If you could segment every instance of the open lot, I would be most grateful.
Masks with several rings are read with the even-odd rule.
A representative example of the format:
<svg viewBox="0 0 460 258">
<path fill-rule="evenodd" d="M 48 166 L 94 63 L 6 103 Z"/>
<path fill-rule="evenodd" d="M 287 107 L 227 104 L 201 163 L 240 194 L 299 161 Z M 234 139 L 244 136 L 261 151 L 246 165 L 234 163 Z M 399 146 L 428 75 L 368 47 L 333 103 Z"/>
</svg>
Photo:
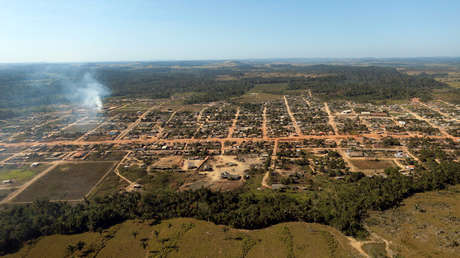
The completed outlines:
<svg viewBox="0 0 460 258">
<path fill-rule="evenodd" d="M 52 200 L 72 200 L 81 199 L 113 165 L 113 162 L 80 162 L 76 163 L 63 164 L 58 166 L 47 174 L 36 181 L 15 198 L 12 202 L 27 202 L 44 198 Z"/>
<path fill-rule="evenodd" d="M 277 100 L 281 98 L 281 97 L 282 96 L 273 94 L 260 92 L 249 92 L 251 93 L 247 93 L 241 97 L 235 98 L 235 101 L 242 103 L 263 103 L 268 101 Z"/>
<path fill-rule="evenodd" d="M 385 160 L 361 160 L 351 159 L 350 161 L 356 168 L 361 169 L 368 170 L 372 169 L 379 170 L 383 170 L 390 167 L 396 167 L 396 165 L 393 161 Z"/>
<path fill-rule="evenodd" d="M 180 156 L 167 156 L 169 157 L 164 157 L 159 159 L 158 161 L 153 164 L 153 168 L 156 169 L 175 169 L 179 168 L 183 166 L 183 158 Z"/>
</svg>

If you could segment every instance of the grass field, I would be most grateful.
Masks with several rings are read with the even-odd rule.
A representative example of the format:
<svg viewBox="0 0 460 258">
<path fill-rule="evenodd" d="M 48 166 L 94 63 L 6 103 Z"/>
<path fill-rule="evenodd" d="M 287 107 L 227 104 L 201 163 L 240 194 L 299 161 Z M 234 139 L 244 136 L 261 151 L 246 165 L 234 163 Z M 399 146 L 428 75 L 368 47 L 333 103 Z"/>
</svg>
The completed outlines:
<svg viewBox="0 0 460 258">
<path fill-rule="evenodd" d="M 401 257 L 460 257 L 460 185 L 450 187 L 446 190 L 434 192 L 429 192 L 417 194 L 403 201 L 402 205 L 398 208 L 381 212 L 373 212 L 366 222 L 371 231 L 376 233 L 387 240 L 391 242 L 390 246 L 393 251 Z"/>
<path fill-rule="evenodd" d="M 261 183 L 264 175 L 262 174 L 254 174 L 256 175 L 252 175 L 249 179 L 245 180 L 244 189 L 248 191 L 255 192 L 259 191 L 257 189 L 262 187 Z"/>
<path fill-rule="evenodd" d="M 31 255 L 43 257 L 57 257 L 86 255 L 92 257 L 97 253 L 97 257 L 252 257 L 357 257 L 356 253 L 348 243 L 347 239 L 339 232 L 332 228 L 322 225 L 297 222 L 280 224 L 261 230 L 239 230 L 193 219 L 179 218 L 164 221 L 156 225 L 151 225 L 147 222 L 129 221 L 113 227 L 101 233 L 86 233 L 74 235 L 54 235 L 41 238 L 37 241 L 22 248 L 18 253 L 6 257 L 25 257 Z M 69 245 L 76 246 L 79 241 L 84 242 L 83 248 L 72 253 L 68 249 Z"/>
<path fill-rule="evenodd" d="M 7 179 L 13 180 L 13 185 L 20 185 L 26 182 L 31 179 L 37 174 L 50 166 L 46 164 L 40 164 L 39 166 L 35 167 L 31 167 L 27 164 L 22 164 L 24 165 L 6 165 L 2 168 L 0 168 L 0 181 L 5 180 L 9 180 Z"/>
<path fill-rule="evenodd" d="M 36 173 L 35 171 L 28 169 L 1 169 L 0 172 L 0 180 L 11 179 L 17 181 L 25 181 L 28 179 L 32 178 Z"/>
<path fill-rule="evenodd" d="M 121 167 L 119 168 L 120 174 L 121 174 L 127 178 L 132 181 L 135 181 L 147 176 L 147 173 L 145 169 L 138 166 L 134 166 L 134 165 L 128 168 Z"/>
<path fill-rule="evenodd" d="M 280 99 L 284 95 L 298 95 L 305 91 L 301 90 L 288 90 L 288 83 L 274 83 L 272 84 L 259 84 L 255 85 L 252 89 L 245 94 L 241 96 L 234 99 L 236 101 L 242 103 L 262 103 L 266 102 Z"/>
<path fill-rule="evenodd" d="M 275 83 L 273 84 L 259 84 L 255 85 L 252 89 L 242 96 L 235 99 L 239 102 L 244 103 L 262 103 L 268 101 L 276 100 L 281 98 L 285 91 L 287 87 L 287 83 Z"/>
<path fill-rule="evenodd" d="M 134 103 L 122 108 L 121 108 L 116 111 L 121 112 L 131 112 L 144 111 L 148 110 L 151 106 L 151 104 L 150 103 L 138 102 L 136 103 Z"/>
<path fill-rule="evenodd" d="M 112 194 L 114 194 L 124 189 L 128 186 L 128 183 L 119 177 L 113 172 L 112 172 L 107 175 L 97 187 L 93 193 L 88 197 L 90 198 L 103 197 Z"/>
<path fill-rule="evenodd" d="M 94 151 L 89 154 L 86 160 L 91 161 L 118 161 L 122 159 L 125 154 L 126 156 L 126 152 L 122 151 L 116 151 L 104 152 L 100 153 L 96 151 Z"/>
<path fill-rule="evenodd" d="M 236 102 L 243 103 L 253 103 L 257 104 L 258 103 L 263 103 L 269 101 L 277 100 L 282 98 L 282 95 L 278 95 L 265 93 L 251 92 L 253 93 L 247 93 L 239 97 L 234 99 Z"/>
<path fill-rule="evenodd" d="M 80 163 L 73 163 L 60 165 L 52 170 L 47 174 L 36 181 L 26 189 L 13 200 L 17 202 L 31 201 L 44 198 L 52 200 L 70 200 L 81 199 L 108 170 L 115 163 L 111 162 L 82 162 Z"/>
</svg>

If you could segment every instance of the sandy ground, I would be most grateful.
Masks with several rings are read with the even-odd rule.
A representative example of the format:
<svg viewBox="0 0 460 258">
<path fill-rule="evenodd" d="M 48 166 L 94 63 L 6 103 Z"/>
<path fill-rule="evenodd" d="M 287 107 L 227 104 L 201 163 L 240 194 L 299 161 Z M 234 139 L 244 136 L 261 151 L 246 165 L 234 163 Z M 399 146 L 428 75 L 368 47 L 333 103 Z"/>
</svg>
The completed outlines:
<svg viewBox="0 0 460 258">
<path fill-rule="evenodd" d="M 243 157 L 244 161 L 238 161 L 236 156 L 224 155 L 216 156 L 211 160 L 207 163 L 213 167 L 213 171 L 206 173 L 211 182 L 224 181 L 228 181 L 225 179 L 221 179 L 221 173 L 225 172 L 229 172 L 231 174 L 240 175 L 242 178 L 245 174 L 245 170 L 249 169 L 251 165 L 261 164 L 262 160 L 257 157 L 251 157 L 245 156 Z M 236 164 L 233 166 L 229 164 L 229 163 Z"/>
</svg>

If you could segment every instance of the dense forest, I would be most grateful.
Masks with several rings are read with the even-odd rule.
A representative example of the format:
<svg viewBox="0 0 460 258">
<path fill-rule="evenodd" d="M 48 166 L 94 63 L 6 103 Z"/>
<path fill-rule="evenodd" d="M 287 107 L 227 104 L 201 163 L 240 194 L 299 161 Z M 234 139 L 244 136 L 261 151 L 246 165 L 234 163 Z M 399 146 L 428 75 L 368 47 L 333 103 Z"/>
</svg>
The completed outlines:
<svg viewBox="0 0 460 258">
<path fill-rule="evenodd" d="M 287 194 L 275 192 L 259 195 L 244 191 L 226 192 L 215 192 L 205 189 L 181 192 L 129 193 L 118 194 L 97 199 L 76 205 L 60 202 L 37 201 L 32 204 L 7 207 L 0 211 L 0 255 L 14 251 L 21 247 L 24 242 L 44 235 L 55 234 L 69 234 L 90 231 L 99 231 L 128 219 L 146 219 L 154 222 L 173 217 L 191 217 L 211 221 L 215 223 L 228 225 L 238 228 L 253 229 L 265 227 L 281 222 L 294 221 L 316 222 L 333 226 L 349 235 L 359 236 L 367 234 L 361 223 L 369 210 L 384 210 L 395 206 L 414 193 L 442 189 L 449 185 L 460 183 L 460 163 L 444 160 L 439 163 L 431 162 L 429 170 L 421 171 L 414 177 L 403 176 L 397 169 L 386 169 L 387 177 L 365 177 L 357 173 L 351 173 L 346 176 L 345 183 L 335 182 L 327 193 L 323 192 L 299 198 Z"/>
<path fill-rule="evenodd" d="M 112 92 L 112 96 L 138 96 L 154 98 L 168 98 L 177 93 L 194 93 L 187 102 L 191 103 L 206 102 L 228 99 L 229 97 L 240 96 L 252 88 L 253 82 L 246 80 L 218 81 L 214 78 L 221 73 L 217 70 L 197 69 L 190 71 L 185 71 L 166 68 L 162 69 L 140 69 L 134 70 L 112 69 L 102 69 L 97 72 L 97 78 L 104 84 L 109 86 Z"/>
<path fill-rule="evenodd" d="M 39 111 L 50 105 L 55 104 L 69 103 L 73 90 L 88 72 L 110 92 L 109 96 L 168 98 L 175 94 L 188 93 L 186 103 L 195 103 L 222 100 L 242 95 L 251 89 L 254 85 L 262 83 L 288 83 L 288 90 L 310 89 L 319 96 L 327 96 L 327 98 L 345 98 L 357 101 L 373 101 L 395 99 L 405 99 L 415 97 L 430 98 L 432 90 L 448 87 L 444 84 L 436 81 L 428 75 L 411 76 L 398 72 L 395 68 L 371 66 L 365 67 L 329 65 L 310 65 L 306 66 L 284 65 L 258 65 L 241 63 L 237 62 L 232 66 L 200 67 L 201 62 L 179 63 L 175 65 L 167 63 L 145 63 L 136 65 L 92 64 L 46 64 L 12 65 L 0 67 L 0 119 L 14 116 L 23 112 L 34 110 Z M 284 75 L 280 77 L 271 77 L 262 76 L 263 73 L 278 73 Z M 232 80 L 219 80 L 219 76 L 229 76 Z M 308 75 L 306 78 L 294 75 L 298 73 Z M 182 67 L 178 64 L 187 65 Z"/>
<path fill-rule="evenodd" d="M 375 101 L 384 100 L 407 99 L 415 97 L 419 97 L 426 100 L 431 98 L 432 89 L 446 88 L 446 85 L 433 79 L 425 75 L 412 76 L 398 72 L 396 69 L 387 67 L 363 67 L 318 65 L 310 68 L 318 74 L 326 74 L 326 76 L 310 77 L 303 79 L 291 80 L 289 83 L 289 89 L 311 89 L 315 94 L 329 98 L 343 98 L 358 101 Z"/>
</svg>

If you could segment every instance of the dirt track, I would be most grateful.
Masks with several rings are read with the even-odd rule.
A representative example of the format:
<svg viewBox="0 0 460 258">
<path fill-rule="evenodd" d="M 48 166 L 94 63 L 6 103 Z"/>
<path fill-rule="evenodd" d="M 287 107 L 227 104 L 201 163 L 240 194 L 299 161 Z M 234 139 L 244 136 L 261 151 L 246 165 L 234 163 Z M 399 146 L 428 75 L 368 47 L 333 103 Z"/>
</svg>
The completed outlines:
<svg viewBox="0 0 460 258">
<path fill-rule="evenodd" d="M 296 132 L 297 136 L 301 136 L 303 135 L 301 130 L 290 108 L 286 96 L 283 96 L 287 111 L 290 117 L 291 121 L 292 122 Z"/>
<path fill-rule="evenodd" d="M 324 102 L 324 106 L 326 111 L 328 115 L 329 123 L 333 129 L 334 130 L 334 134 L 337 135 L 339 134 L 338 131 L 336 124 L 334 120 L 334 118 L 331 112 L 327 103 L 328 102 Z"/>
<path fill-rule="evenodd" d="M 430 125 L 430 126 L 439 130 L 444 137 L 446 137 L 454 139 L 457 137 L 454 137 L 447 133 L 445 130 L 438 126 L 434 124 L 429 120 L 426 118 L 422 117 L 419 115 L 404 107 L 400 107 L 404 110 L 412 115 L 416 118 L 420 120 L 424 121 Z"/>
<path fill-rule="evenodd" d="M 431 110 L 436 112 L 440 114 L 446 118 L 451 119 L 452 117 L 450 115 L 443 112 L 437 108 L 431 106 L 422 102 L 417 102 L 420 104 L 426 107 L 427 108 L 431 109 Z"/>
<path fill-rule="evenodd" d="M 343 134 L 341 135 L 307 135 L 299 136 L 279 137 L 263 139 L 265 138 L 217 138 L 195 139 L 191 138 L 187 139 L 160 139 L 156 138 L 144 139 L 134 139 L 112 140 L 90 141 L 61 141 L 39 142 L 2 143 L 0 143 L 0 146 L 9 147 L 29 147 L 37 145 L 45 145 L 49 146 L 62 145 L 81 145 L 104 144 L 132 144 L 139 143 L 144 144 L 161 142 L 168 143 L 172 143 L 176 142 L 180 143 L 207 142 L 213 142 L 232 141 L 236 142 L 251 141 L 298 141 L 312 139 L 342 139 L 353 138 L 358 139 L 363 137 L 372 138 L 381 138 L 387 135 L 370 134 L 348 135 Z M 455 140 L 460 140 L 460 137 L 432 136 L 424 136 L 425 138 L 440 139 L 451 138 Z M 409 138 L 414 137 L 409 135 L 393 135 L 389 134 L 388 136 L 395 138 Z"/>
<path fill-rule="evenodd" d="M 117 140 L 122 139 L 135 127 L 151 112 L 157 107 L 153 106 L 142 114 L 136 121 L 132 123 L 121 133 L 120 134 L 116 139 Z"/>
<path fill-rule="evenodd" d="M 240 107 L 238 107 L 234 118 L 232 122 L 232 124 L 228 131 L 228 135 L 227 138 L 231 138 L 236 127 L 237 121 L 239 117 L 240 111 Z"/>
<path fill-rule="evenodd" d="M 266 114 L 267 112 L 267 108 L 268 107 L 264 106 L 263 115 L 262 131 L 263 133 L 263 139 L 268 139 L 267 126 L 267 118 Z"/>
</svg>

